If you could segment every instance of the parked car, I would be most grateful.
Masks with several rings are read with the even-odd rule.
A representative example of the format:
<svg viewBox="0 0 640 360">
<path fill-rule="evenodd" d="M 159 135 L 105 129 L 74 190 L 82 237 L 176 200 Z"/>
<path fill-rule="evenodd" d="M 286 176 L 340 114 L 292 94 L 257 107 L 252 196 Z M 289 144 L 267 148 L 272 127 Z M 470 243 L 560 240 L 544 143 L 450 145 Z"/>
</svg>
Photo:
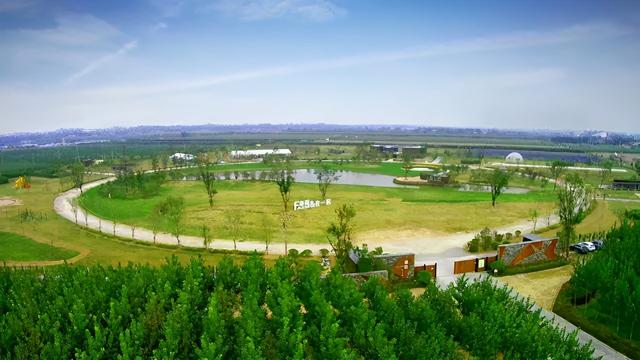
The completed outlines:
<svg viewBox="0 0 640 360">
<path fill-rule="evenodd" d="M 599 250 L 603 248 L 604 244 L 602 240 L 595 240 L 591 242 L 593 243 L 593 244 L 596 248 L 596 250 Z"/>
<path fill-rule="evenodd" d="M 577 253 L 582 254 L 586 254 L 590 251 L 589 250 L 583 243 L 576 243 L 578 244 L 574 244 L 570 245 L 569 249 L 576 252 Z"/>
<path fill-rule="evenodd" d="M 583 242 L 584 246 L 588 249 L 589 252 L 592 252 L 597 250 L 596 246 L 591 242 Z"/>
</svg>

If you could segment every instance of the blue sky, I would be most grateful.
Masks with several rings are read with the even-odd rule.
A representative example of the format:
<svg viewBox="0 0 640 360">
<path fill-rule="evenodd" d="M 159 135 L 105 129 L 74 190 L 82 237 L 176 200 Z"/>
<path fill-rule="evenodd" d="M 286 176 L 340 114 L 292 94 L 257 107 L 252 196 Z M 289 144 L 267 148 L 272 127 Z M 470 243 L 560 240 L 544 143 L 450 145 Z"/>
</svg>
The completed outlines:
<svg viewBox="0 0 640 360">
<path fill-rule="evenodd" d="M 282 123 L 397 124 L 515 128 L 596 129 L 640 132 L 640 1 L 424 1 L 330 0 L 166 0 L 88 1 L 0 0 L 0 133 L 48 130 L 66 127 L 92 128 L 146 124 L 255 123 Z"/>
</svg>

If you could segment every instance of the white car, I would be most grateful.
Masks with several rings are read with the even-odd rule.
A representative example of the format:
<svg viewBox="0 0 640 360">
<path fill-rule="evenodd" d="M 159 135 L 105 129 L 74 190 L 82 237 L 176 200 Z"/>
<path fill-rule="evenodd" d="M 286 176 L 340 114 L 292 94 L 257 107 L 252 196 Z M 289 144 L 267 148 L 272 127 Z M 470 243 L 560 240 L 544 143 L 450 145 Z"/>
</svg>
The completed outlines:
<svg viewBox="0 0 640 360">
<path fill-rule="evenodd" d="M 591 242 L 582 242 L 582 243 L 587 249 L 590 252 L 596 251 L 596 246 Z"/>
</svg>

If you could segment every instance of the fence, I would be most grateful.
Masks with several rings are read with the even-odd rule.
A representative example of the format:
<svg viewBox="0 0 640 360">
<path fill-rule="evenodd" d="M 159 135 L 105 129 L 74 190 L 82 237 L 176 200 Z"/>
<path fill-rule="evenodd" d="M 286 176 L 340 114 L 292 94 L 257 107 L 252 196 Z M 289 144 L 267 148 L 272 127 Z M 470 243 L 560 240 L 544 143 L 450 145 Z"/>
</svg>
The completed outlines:
<svg viewBox="0 0 640 360">
<path fill-rule="evenodd" d="M 436 263 L 432 265 L 426 265 L 426 264 L 414 267 L 414 277 L 419 272 L 423 271 L 427 271 L 431 273 L 432 277 L 432 279 L 435 279 L 437 275 L 437 263 Z"/>
<path fill-rule="evenodd" d="M 491 255 L 493 256 L 488 256 L 469 259 L 456 261 L 454 263 L 454 274 L 458 274 L 472 272 L 479 272 L 484 271 L 489 268 L 489 265 L 494 262 L 498 259 L 497 255 Z"/>
<path fill-rule="evenodd" d="M 520 264 L 527 264 L 550 260 L 555 260 L 557 257 L 556 251 L 558 243 L 558 238 L 549 238 L 540 240 L 525 242 L 500 245 L 498 249 L 498 257 L 508 266 L 514 266 Z"/>
</svg>

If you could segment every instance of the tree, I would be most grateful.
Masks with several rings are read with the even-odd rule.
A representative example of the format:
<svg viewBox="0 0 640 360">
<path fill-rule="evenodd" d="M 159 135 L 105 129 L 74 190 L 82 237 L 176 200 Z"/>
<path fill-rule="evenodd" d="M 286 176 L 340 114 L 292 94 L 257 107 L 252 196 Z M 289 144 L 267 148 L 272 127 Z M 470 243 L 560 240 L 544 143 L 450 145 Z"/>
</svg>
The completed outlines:
<svg viewBox="0 0 640 360">
<path fill-rule="evenodd" d="M 334 169 L 331 169 L 327 164 L 323 164 L 320 169 L 316 170 L 316 175 L 318 182 L 319 189 L 321 196 L 322 200 L 325 200 L 328 187 L 339 179 L 339 176 Z"/>
<path fill-rule="evenodd" d="M 533 232 L 537 231 L 536 230 L 536 227 L 539 215 L 539 211 L 538 210 L 534 208 L 535 209 L 530 209 L 529 214 L 531 221 L 532 219 L 533 225 Z"/>
<path fill-rule="evenodd" d="M 283 167 L 283 168 L 276 170 L 276 184 L 278 188 L 281 198 L 284 210 L 289 212 L 289 207 L 291 191 L 293 185 L 295 181 L 294 177 L 291 174 L 291 170 L 287 167 Z"/>
<path fill-rule="evenodd" d="M 606 160 L 601 163 L 600 172 L 599 170 L 600 176 L 600 187 L 601 187 L 607 182 L 611 175 L 613 166 L 613 162 L 610 160 Z"/>
<path fill-rule="evenodd" d="M 70 202 L 71 207 L 73 212 L 74 212 L 75 222 L 76 226 L 78 223 L 78 203 L 77 198 L 73 198 Z"/>
<path fill-rule="evenodd" d="M 351 205 L 345 204 L 335 210 L 337 218 L 337 222 L 331 223 L 327 229 L 328 241 L 335 254 L 339 265 L 341 269 L 344 269 L 347 261 L 349 252 L 353 247 L 351 239 L 353 231 L 353 226 L 352 221 L 356 214 L 356 209 Z"/>
<path fill-rule="evenodd" d="M 209 162 L 209 160 L 206 154 L 199 156 L 198 157 L 198 169 L 201 181 L 202 181 L 206 191 L 208 198 L 210 208 L 214 207 L 213 206 L 213 199 L 215 194 L 217 194 L 217 191 L 215 187 L 216 183 L 215 173 L 212 170 L 213 164 Z"/>
<path fill-rule="evenodd" d="M 566 170 L 569 164 L 561 160 L 556 160 L 554 161 L 553 161 L 550 168 L 551 176 L 554 181 L 554 190 L 556 189 L 558 180 Z"/>
<path fill-rule="evenodd" d="M 289 213 L 290 209 L 289 208 L 291 190 L 295 180 L 291 173 L 290 165 L 287 160 L 274 159 L 275 182 L 278 187 L 283 206 L 283 210 L 280 217 L 282 228 L 285 234 L 285 254 L 288 250 L 288 244 L 287 233 L 288 225 L 292 217 Z"/>
<path fill-rule="evenodd" d="M 152 210 L 150 216 L 151 224 L 151 228 L 153 235 L 153 240 L 154 244 L 156 243 L 156 239 L 157 235 L 160 231 L 163 222 L 162 203 L 163 202 L 156 204 Z"/>
<path fill-rule="evenodd" d="M 496 201 L 498 197 L 507 186 L 509 181 L 510 175 L 509 173 L 503 170 L 499 169 L 495 169 L 488 174 L 486 180 L 490 187 L 491 192 L 492 204 L 495 208 Z"/>
<path fill-rule="evenodd" d="M 237 241 L 241 238 L 241 233 L 242 213 L 237 209 L 231 209 L 224 212 L 225 217 L 225 225 L 226 229 L 231 237 L 233 241 L 234 246 L 234 250 L 237 250 Z"/>
<path fill-rule="evenodd" d="M 260 229 L 262 233 L 263 239 L 265 243 L 265 254 L 268 254 L 269 248 L 270 243 L 272 242 L 274 230 L 274 222 L 271 216 L 265 213 L 262 217 L 261 222 L 261 227 Z"/>
<path fill-rule="evenodd" d="M 206 250 L 208 250 L 210 245 L 212 241 L 211 230 L 205 223 L 201 227 L 201 233 L 203 240 L 203 244 Z"/>
<path fill-rule="evenodd" d="M 285 252 L 286 253 L 288 253 L 288 228 L 290 223 L 293 218 L 293 215 L 288 211 L 284 210 L 280 212 L 279 221 L 280 219 L 280 224 L 284 234 Z"/>
<path fill-rule="evenodd" d="M 558 199 L 558 214 L 562 229 L 560 233 L 561 242 L 566 258 L 569 256 L 569 247 L 575 237 L 575 225 L 580 221 L 584 205 L 585 198 L 584 183 L 578 174 L 568 176 L 564 185 L 557 193 Z"/>
<path fill-rule="evenodd" d="M 157 171 L 159 168 L 159 160 L 157 156 L 153 156 L 151 160 L 151 164 L 152 168 L 153 171 Z"/>
<path fill-rule="evenodd" d="M 170 225 L 171 230 L 171 234 L 176 237 L 179 246 L 180 244 L 180 240 L 179 236 L 182 231 L 184 212 L 185 208 L 184 199 L 180 197 L 174 197 L 170 196 L 158 204 L 158 208 L 159 212 L 166 220 Z"/>
<path fill-rule="evenodd" d="M 79 188 L 82 194 L 83 190 L 82 185 L 84 182 L 85 166 L 81 163 L 79 162 L 72 165 L 70 171 L 71 169 L 71 176 L 73 184 L 73 186 Z"/>
<path fill-rule="evenodd" d="M 407 180 L 409 171 L 412 169 L 412 157 L 408 154 L 403 154 L 403 164 L 402 168 L 404 173 L 405 180 L 406 178 Z"/>
</svg>

